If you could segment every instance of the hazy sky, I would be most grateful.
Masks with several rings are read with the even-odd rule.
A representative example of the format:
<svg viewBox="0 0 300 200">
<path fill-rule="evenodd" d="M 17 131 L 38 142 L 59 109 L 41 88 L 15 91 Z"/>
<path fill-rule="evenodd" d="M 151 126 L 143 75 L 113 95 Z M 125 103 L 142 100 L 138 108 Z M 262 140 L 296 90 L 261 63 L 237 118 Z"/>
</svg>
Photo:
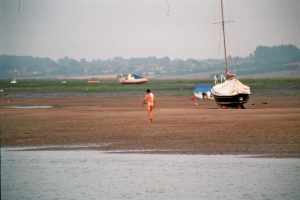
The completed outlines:
<svg viewBox="0 0 300 200">
<path fill-rule="evenodd" d="M 66 56 L 77 59 L 83 58 L 92 59 L 103 59 L 121 56 L 126 58 L 154 56 L 161 57 L 168 56 L 172 58 L 193 58 L 202 59 L 211 57 L 218 58 L 222 57 L 221 32 L 220 26 L 212 23 L 220 21 L 220 0 L 214 0 L 22 0 L 20 10 L 18 10 L 19 0 L 0 0 L 1 28 L 0 32 L 1 36 L 0 42 L 1 54 L 28 55 L 52 58 L 56 59 Z M 254 51 L 256 45 L 267 45 L 294 44 L 300 47 L 300 0 L 224 0 L 225 20 L 232 20 L 236 22 L 226 24 L 226 33 L 228 37 L 228 46 L 229 54 L 236 56 L 245 56 Z"/>
</svg>

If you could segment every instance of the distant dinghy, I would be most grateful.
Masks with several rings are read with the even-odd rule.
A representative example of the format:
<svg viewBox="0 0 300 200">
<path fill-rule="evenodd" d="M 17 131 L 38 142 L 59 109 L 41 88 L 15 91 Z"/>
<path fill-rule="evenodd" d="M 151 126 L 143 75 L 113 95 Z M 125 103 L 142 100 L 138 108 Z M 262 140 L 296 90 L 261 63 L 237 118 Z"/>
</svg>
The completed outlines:
<svg viewBox="0 0 300 200">
<path fill-rule="evenodd" d="M 119 82 L 122 84 L 143 84 L 147 82 L 149 80 L 145 77 L 144 77 L 134 74 L 128 73 L 130 74 L 123 76 L 125 75 L 120 75 L 119 78 Z"/>
<path fill-rule="evenodd" d="M 15 77 L 14 79 L 9 82 L 12 84 L 17 84 L 17 81 Z"/>
<path fill-rule="evenodd" d="M 211 89 L 212 89 L 212 85 L 208 84 L 196 84 L 194 88 L 194 96 L 199 99 L 210 98 L 208 99 L 212 98 Z"/>
</svg>

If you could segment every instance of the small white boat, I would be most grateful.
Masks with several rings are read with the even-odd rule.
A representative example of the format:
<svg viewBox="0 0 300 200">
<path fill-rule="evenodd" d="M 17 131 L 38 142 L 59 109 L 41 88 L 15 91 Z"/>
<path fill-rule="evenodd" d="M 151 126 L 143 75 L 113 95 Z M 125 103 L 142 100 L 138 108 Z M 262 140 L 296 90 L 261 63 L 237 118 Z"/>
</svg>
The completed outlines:
<svg viewBox="0 0 300 200">
<path fill-rule="evenodd" d="M 203 98 L 211 99 L 213 98 L 211 93 L 212 85 L 208 84 L 196 84 L 194 88 L 194 91 L 193 92 L 195 97 L 199 99 L 205 99 Z"/>
<path fill-rule="evenodd" d="M 12 84 L 17 84 L 17 81 L 15 77 L 14 79 L 9 82 Z"/>
<path fill-rule="evenodd" d="M 121 75 L 119 77 L 119 82 L 122 84 L 143 84 L 147 82 L 148 80 L 148 78 L 129 73 L 127 76 Z"/>
</svg>

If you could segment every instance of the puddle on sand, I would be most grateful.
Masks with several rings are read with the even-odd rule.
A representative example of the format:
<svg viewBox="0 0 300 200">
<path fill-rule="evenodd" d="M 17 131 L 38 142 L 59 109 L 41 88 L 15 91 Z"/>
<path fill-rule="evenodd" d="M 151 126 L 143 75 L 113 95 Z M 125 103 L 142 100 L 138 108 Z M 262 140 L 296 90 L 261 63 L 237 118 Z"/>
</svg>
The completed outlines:
<svg viewBox="0 0 300 200">
<path fill-rule="evenodd" d="M 6 106 L 2 108 L 13 109 L 46 109 L 53 108 L 53 106 L 46 105 L 42 106 L 36 105 L 32 105 L 28 106 Z"/>
<path fill-rule="evenodd" d="M 51 145 L 37 146 L 33 146 L 15 147 L 8 147 L 2 148 L 6 151 L 82 151 L 86 150 L 88 151 L 92 150 L 99 151 L 101 147 L 103 147 L 111 144 L 113 143 L 87 143 L 89 144 L 67 145 Z"/>
</svg>

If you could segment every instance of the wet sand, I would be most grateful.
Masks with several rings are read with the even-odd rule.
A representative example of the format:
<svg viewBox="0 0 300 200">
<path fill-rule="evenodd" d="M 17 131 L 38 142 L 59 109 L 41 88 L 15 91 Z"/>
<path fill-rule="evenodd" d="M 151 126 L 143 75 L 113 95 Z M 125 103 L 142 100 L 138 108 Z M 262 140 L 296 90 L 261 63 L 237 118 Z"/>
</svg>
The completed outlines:
<svg viewBox="0 0 300 200">
<path fill-rule="evenodd" d="M 219 109 L 213 100 L 198 101 L 198 107 L 187 97 L 175 97 L 157 96 L 157 108 L 154 111 L 154 122 L 148 123 L 146 107 L 141 108 L 142 97 L 56 97 L 52 98 L 14 97 L 10 98 L 4 97 L 0 98 L 1 126 L 1 147 L 24 147 L 40 146 L 55 150 L 82 149 L 95 149 L 107 151 L 167 153 L 208 154 L 238 154 L 261 155 L 289 157 L 300 157 L 300 97 L 252 97 L 251 101 L 245 105 L 246 109 Z M 23 108 L 14 106 L 51 106 L 49 107 Z"/>
</svg>

